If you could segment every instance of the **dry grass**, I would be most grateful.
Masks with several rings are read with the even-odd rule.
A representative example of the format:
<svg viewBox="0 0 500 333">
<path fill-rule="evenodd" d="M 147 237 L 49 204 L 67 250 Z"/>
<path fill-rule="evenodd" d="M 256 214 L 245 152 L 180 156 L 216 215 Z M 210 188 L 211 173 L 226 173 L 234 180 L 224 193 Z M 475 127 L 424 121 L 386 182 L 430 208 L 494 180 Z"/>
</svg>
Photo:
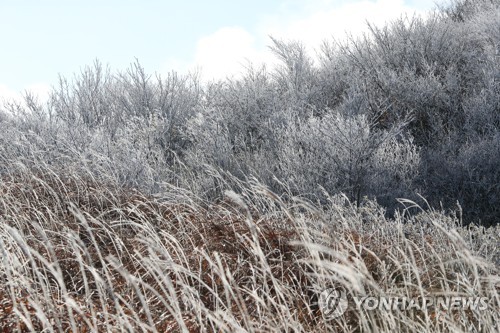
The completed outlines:
<svg viewBox="0 0 500 333">
<path fill-rule="evenodd" d="M 2 261 L 0 268 L 0 326 L 3 332 L 309 332 L 469 331 L 495 332 L 494 324 L 500 321 L 499 301 L 500 281 L 495 261 L 498 257 L 499 228 L 484 230 L 459 228 L 454 219 L 435 212 L 423 212 L 417 216 L 387 220 L 373 202 L 356 209 L 341 197 L 332 198 L 328 209 L 320 210 L 301 200 L 285 202 L 257 184 L 249 184 L 241 197 L 229 191 L 224 201 L 210 204 L 201 201 L 184 191 L 173 189 L 162 198 L 150 196 L 75 172 L 46 170 L 26 171 L 0 179 L 0 246 Z M 449 295 L 485 296 L 491 301 L 488 310 L 438 313 L 431 308 L 426 311 L 368 311 L 350 306 L 345 315 L 334 320 L 326 320 L 317 305 L 318 293 L 334 285 L 342 285 L 350 295 L 372 295 L 424 296 L 442 293 Z"/>
</svg>

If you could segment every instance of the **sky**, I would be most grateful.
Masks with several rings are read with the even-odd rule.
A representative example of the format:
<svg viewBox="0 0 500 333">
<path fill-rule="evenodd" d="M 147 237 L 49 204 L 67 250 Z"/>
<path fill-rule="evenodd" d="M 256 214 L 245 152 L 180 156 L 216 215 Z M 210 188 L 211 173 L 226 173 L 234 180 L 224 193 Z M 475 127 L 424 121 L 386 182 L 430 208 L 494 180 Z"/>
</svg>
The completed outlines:
<svg viewBox="0 0 500 333">
<path fill-rule="evenodd" d="M 208 80 L 235 76 L 244 71 L 244 67 L 249 61 L 255 64 L 269 63 L 271 67 L 274 59 L 268 48 L 271 43 L 270 36 L 280 39 L 301 41 L 312 52 L 325 40 L 345 38 L 347 32 L 357 35 L 366 30 L 366 21 L 380 25 L 405 15 L 424 15 L 444 1 L 440 0 L 250 0 L 163 0 L 0 0 L 0 98 L 17 98 L 21 92 L 28 90 L 45 98 L 52 87 L 57 84 L 59 75 L 71 78 L 87 65 L 91 65 L 96 59 L 113 70 L 124 70 L 137 59 L 148 73 L 167 73 L 173 70 L 182 73 L 199 70 L 203 79 Z"/>
</svg>

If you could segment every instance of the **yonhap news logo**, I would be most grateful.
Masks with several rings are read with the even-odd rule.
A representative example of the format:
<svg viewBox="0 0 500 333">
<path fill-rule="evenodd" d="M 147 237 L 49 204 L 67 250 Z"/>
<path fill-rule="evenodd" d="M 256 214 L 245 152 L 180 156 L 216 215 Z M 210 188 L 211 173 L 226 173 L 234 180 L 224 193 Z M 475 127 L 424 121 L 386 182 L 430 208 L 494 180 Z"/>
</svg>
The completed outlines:
<svg viewBox="0 0 500 333">
<path fill-rule="evenodd" d="M 461 310 L 484 311 L 490 307 L 489 301 L 487 297 L 442 296 L 407 297 L 395 296 L 362 296 L 358 297 L 354 296 L 348 299 L 346 290 L 343 287 L 327 288 L 319 294 L 318 305 L 325 319 L 329 320 L 342 316 L 351 305 L 353 309 L 368 311 L 415 311 L 438 310 L 442 312 Z"/>
<path fill-rule="evenodd" d="M 369 311 L 375 310 L 388 311 L 409 311 L 413 310 L 420 311 L 425 311 L 428 309 L 436 309 L 440 311 L 450 311 L 461 310 L 482 311 L 488 309 L 488 298 L 484 297 L 443 296 L 413 297 L 376 297 L 365 296 L 361 297 L 353 297 L 357 310 L 362 308 Z"/>
</svg>

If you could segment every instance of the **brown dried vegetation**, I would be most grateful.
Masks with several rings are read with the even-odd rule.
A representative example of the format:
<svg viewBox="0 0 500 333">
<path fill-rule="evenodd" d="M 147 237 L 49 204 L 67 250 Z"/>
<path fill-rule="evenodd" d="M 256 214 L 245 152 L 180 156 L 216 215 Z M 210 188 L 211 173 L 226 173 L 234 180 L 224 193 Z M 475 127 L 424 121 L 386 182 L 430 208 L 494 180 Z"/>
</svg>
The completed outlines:
<svg viewBox="0 0 500 333">
<path fill-rule="evenodd" d="M 498 297 L 498 288 L 491 285 L 498 281 L 497 268 L 464 256 L 465 247 L 451 238 L 429 233 L 420 235 L 414 232 L 407 238 L 395 227 L 403 224 L 382 220 L 379 226 L 362 222 L 360 213 L 345 205 L 336 205 L 327 213 L 283 207 L 267 213 L 228 198 L 216 204 L 197 203 L 189 198 L 175 202 L 151 197 L 134 190 L 62 173 L 42 173 L 4 177 L 0 182 L 0 247 L 3 259 L 0 269 L 0 326 L 3 332 L 32 332 L 47 331 L 70 332 L 140 331 L 165 332 L 300 331 L 315 332 L 337 330 L 367 331 L 376 324 L 382 332 L 396 328 L 409 331 L 415 328 L 439 328 L 440 322 L 433 312 L 410 315 L 399 313 L 385 323 L 381 313 L 374 322 L 367 322 L 362 311 L 351 307 L 341 321 L 325 321 L 317 304 L 317 292 L 339 283 L 352 293 L 364 291 L 374 294 L 397 293 L 419 296 L 423 291 L 463 292 L 472 285 L 493 297 Z M 479 325 L 480 314 L 465 315 L 448 319 L 458 324 L 467 317 L 469 324 Z M 444 255 L 448 251 L 454 247 L 454 254 Z M 262 200 L 276 200 L 264 195 Z"/>
</svg>

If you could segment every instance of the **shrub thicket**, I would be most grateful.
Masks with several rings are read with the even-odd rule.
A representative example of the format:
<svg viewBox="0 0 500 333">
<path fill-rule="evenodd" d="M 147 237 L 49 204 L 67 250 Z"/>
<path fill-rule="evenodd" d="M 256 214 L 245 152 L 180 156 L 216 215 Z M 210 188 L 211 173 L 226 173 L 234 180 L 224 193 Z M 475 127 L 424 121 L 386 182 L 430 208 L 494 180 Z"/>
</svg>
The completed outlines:
<svg viewBox="0 0 500 333">
<path fill-rule="evenodd" d="M 154 194 L 167 183 L 189 188 L 199 195 L 209 198 L 220 197 L 223 190 L 208 170 L 212 167 L 243 180 L 255 177 L 279 194 L 287 190 L 316 199 L 323 193 L 344 193 L 359 206 L 365 198 L 377 199 L 392 215 L 397 207 L 397 197 L 417 199 L 422 194 L 432 206 L 454 210 L 459 202 L 466 223 L 495 224 L 500 213 L 499 144 L 499 61 L 498 2 L 482 0 L 478 1 L 459 1 L 432 14 L 428 18 L 404 17 L 382 28 L 370 26 L 370 34 L 343 42 L 325 42 L 317 60 L 312 59 L 300 43 L 273 40 L 272 51 L 282 63 L 270 71 L 249 66 L 247 73 L 240 78 L 202 84 L 196 75 L 169 74 L 165 77 L 146 74 L 138 62 L 125 71 L 114 74 L 97 62 L 70 80 L 62 78 L 46 104 L 38 103 L 35 96 L 27 94 L 24 103 L 5 104 L 1 127 L 8 128 L 3 137 L 11 142 L 37 141 L 30 149 L 7 147 L 1 158 L 29 158 L 33 152 L 42 149 L 48 153 L 36 155 L 48 163 L 56 163 L 58 154 L 71 152 L 74 163 L 81 163 L 81 156 L 100 156 L 96 159 L 84 159 L 87 164 L 108 165 L 122 184 L 137 187 Z"/>
</svg>

